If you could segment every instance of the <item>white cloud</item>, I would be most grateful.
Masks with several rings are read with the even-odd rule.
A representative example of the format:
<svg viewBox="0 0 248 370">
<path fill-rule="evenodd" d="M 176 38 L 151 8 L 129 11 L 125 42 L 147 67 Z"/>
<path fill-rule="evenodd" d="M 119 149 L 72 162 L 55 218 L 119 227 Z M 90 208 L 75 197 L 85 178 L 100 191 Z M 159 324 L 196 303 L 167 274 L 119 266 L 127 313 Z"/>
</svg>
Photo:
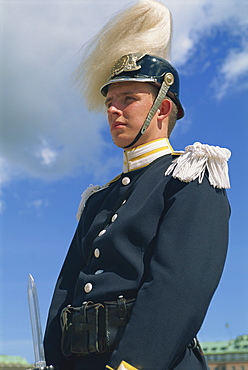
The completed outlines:
<svg viewBox="0 0 248 370">
<path fill-rule="evenodd" d="M 5 210 L 6 206 L 4 201 L 0 199 L 0 216 Z"/>
<path fill-rule="evenodd" d="M 8 173 L 8 165 L 7 167 L 6 162 L 4 158 L 0 157 L 0 191 L 2 186 L 2 185 L 9 181 L 10 177 Z"/>
<path fill-rule="evenodd" d="M 225 33 L 227 39 L 221 60 L 212 81 L 210 81 L 210 85 L 214 87 L 215 96 L 221 100 L 228 92 L 231 85 L 233 93 L 237 89 L 247 89 L 248 85 L 247 79 L 239 80 L 243 77 L 247 77 L 248 67 L 248 41 L 247 37 L 248 31 L 247 4 L 246 0 L 235 1 L 197 0 L 185 0 L 182 5 L 181 1 L 168 0 L 167 3 L 174 15 L 174 40 L 172 52 L 172 56 L 173 62 L 183 70 L 185 65 L 187 70 L 187 63 L 191 57 L 198 58 L 197 51 L 202 42 L 206 41 L 206 36 L 211 37 L 217 31 Z M 206 61 L 205 66 L 209 65 L 209 61 Z M 217 44 L 214 48 L 218 48 Z"/>
<path fill-rule="evenodd" d="M 0 215 L 3 213 L 6 207 L 4 200 L 2 199 L 3 197 L 3 187 L 7 184 L 11 177 L 9 173 L 9 169 L 4 158 L 0 157 Z"/>
<path fill-rule="evenodd" d="M 238 89 L 240 91 L 243 89 L 247 88 L 248 82 L 246 82 L 245 78 L 248 74 L 248 49 L 240 52 L 237 52 L 232 49 L 220 70 L 220 75 L 216 83 L 216 89 L 218 91 L 217 96 L 220 100 L 229 90 L 230 87 L 232 92 Z M 222 83 L 219 82 L 222 81 Z M 217 88 L 218 84 L 218 90 Z"/>
<path fill-rule="evenodd" d="M 2 2 L 3 15 L 1 48 L 3 64 L 0 83 L 4 90 L 2 121 L 3 127 L 1 148 L 3 161 L 2 184 L 20 175 L 52 180 L 58 179 L 71 174 L 81 166 L 98 174 L 116 165 L 111 159 L 106 163 L 104 152 L 106 145 L 101 133 L 106 121 L 101 115 L 88 114 L 79 98 L 78 94 L 71 86 L 70 75 L 75 66 L 81 45 L 97 32 L 113 13 L 120 9 L 120 3 L 113 0 L 104 0 L 99 3 L 94 1 L 64 2 Z M 245 15 L 247 1 L 185 0 L 169 0 L 165 2 L 171 10 L 174 18 L 174 33 L 172 61 L 182 69 L 194 53 L 204 37 L 211 34 L 212 30 L 219 27 L 225 27 L 229 33 L 237 38 L 239 44 L 235 50 L 227 50 L 219 66 L 219 75 L 222 80 L 222 95 L 224 95 L 229 85 L 234 83 L 247 72 L 247 50 L 244 39 L 247 20 Z M 123 5 L 128 4 L 130 0 L 124 0 Z"/>
<path fill-rule="evenodd" d="M 38 210 L 42 207 L 45 207 L 49 205 L 47 204 L 49 204 L 47 200 L 39 199 L 37 199 L 33 201 L 30 204 L 31 207 L 33 207 Z"/>
<path fill-rule="evenodd" d="M 43 148 L 42 150 L 41 148 L 40 155 L 38 152 L 38 157 L 40 156 L 42 159 L 41 163 L 45 165 L 50 166 L 53 164 L 56 159 L 57 155 L 56 152 L 51 149 L 47 148 Z"/>
<path fill-rule="evenodd" d="M 187 0 L 183 1 L 167 0 L 166 3 L 172 12 L 174 21 L 174 38 L 172 48 L 172 57 L 174 62 L 178 65 L 183 65 L 194 52 L 201 42 L 201 39 L 207 35 L 211 35 L 213 29 L 224 27 L 229 33 L 237 36 L 242 40 L 246 38 L 248 25 L 248 20 L 246 16 L 247 10 L 247 0 L 242 0 L 238 1 L 232 0 L 227 1 L 223 0 L 218 1 L 214 0 Z"/>
<path fill-rule="evenodd" d="M 42 147 L 37 151 L 36 156 L 40 161 L 42 165 L 50 167 L 53 165 L 57 158 L 58 154 L 55 150 L 51 149 L 45 140 L 43 140 L 42 145 Z"/>
<path fill-rule="evenodd" d="M 35 216 L 39 216 L 42 214 L 43 210 L 47 208 L 50 204 L 48 200 L 44 198 L 39 198 L 31 200 L 30 202 L 26 202 L 26 208 L 25 213 L 26 211 L 28 212 L 37 215 Z"/>
<path fill-rule="evenodd" d="M 224 75 L 225 74 L 227 79 L 232 79 L 248 72 L 248 49 L 247 51 L 243 51 L 239 53 L 231 53 L 221 71 Z"/>
<path fill-rule="evenodd" d="M 74 172 L 78 166 L 83 165 L 88 169 L 99 166 L 104 143 L 99 131 L 104 123 L 102 116 L 89 115 L 84 109 L 77 92 L 72 88 L 70 76 L 75 66 L 76 55 L 83 42 L 91 36 L 87 34 L 88 27 L 87 23 L 91 17 L 96 22 L 100 16 L 94 13 L 88 3 L 46 2 L 28 2 L 14 3 L 10 2 L 2 5 L 4 11 L 3 24 L 3 61 L 1 86 L 4 86 L 4 95 L 2 121 L 2 129 L 3 137 L 1 145 L 2 155 L 6 164 L 4 173 L 10 178 L 19 173 L 33 177 L 38 177 L 51 180 L 57 179 Z"/>
</svg>

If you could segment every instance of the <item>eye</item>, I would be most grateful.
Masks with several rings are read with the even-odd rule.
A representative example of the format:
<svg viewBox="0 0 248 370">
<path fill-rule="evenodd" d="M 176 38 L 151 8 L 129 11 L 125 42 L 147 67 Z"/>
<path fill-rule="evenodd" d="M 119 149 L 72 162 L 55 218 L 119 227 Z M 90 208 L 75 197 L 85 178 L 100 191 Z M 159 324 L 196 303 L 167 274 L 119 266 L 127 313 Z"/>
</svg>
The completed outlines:
<svg viewBox="0 0 248 370">
<path fill-rule="evenodd" d="M 127 96 L 129 95 L 125 96 L 125 102 L 129 102 L 128 103 L 136 100 L 134 96 Z"/>
<path fill-rule="evenodd" d="M 108 109 L 112 106 L 112 100 L 109 100 L 105 102 L 105 106 L 107 110 Z"/>
</svg>

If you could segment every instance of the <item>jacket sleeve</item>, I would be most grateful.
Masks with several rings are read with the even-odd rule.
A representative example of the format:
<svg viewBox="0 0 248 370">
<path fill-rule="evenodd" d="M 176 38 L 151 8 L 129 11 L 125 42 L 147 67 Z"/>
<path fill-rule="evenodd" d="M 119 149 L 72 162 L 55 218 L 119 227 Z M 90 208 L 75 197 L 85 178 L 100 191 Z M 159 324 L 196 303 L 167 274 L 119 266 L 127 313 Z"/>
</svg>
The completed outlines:
<svg viewBox="0 0 248 370">
<path fill-rule="evenodd" d="M 80 232 L 81 228 L 79 223 L 63 265 L 57 281 L 49 311 L 46 329 L 44 339 L 44 346 L 46 361 L 47 365 L 52 365 L 62 370 L 69 370 L 74 368 L 73 362 L 66 360 L 62 354 L 60 345 L 61 339 L 60 315 L 63 308 L 72 303 L 74 288 L 80 271 L 83 267 L 85 263 L 84 259 L 79 247 L 80 245 Z"/>
<path fill-rule="evenodd" d="M 164 212 L 159 223 L 156 237 L 146 253 L 145 259 L 146 271 L 131 317 L 118 348 L 113 353 L 108 365 L 116 370 L 123 360 L 138 369 L 149 370 L 153 369 L 160 370 L 170 369 L 183 353 L 200 328 L 215 290 L 221 277 L 226 255 L 228 239 L 228 222 L 230 210 L 225 190 L 212 187 L 206 177 L 200 185 L 197 181 L 186 183 L 171 178 L 165 190 L 164 196 L 165 202 Z"/>
</svg>

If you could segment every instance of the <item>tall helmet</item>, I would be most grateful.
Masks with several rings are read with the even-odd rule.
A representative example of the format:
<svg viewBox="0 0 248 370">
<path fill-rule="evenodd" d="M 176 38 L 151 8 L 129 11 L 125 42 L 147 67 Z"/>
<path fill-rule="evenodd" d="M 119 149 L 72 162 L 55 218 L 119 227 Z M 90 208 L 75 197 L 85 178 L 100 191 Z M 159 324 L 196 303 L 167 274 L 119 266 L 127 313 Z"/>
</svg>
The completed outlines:
<svg viewBox="0 0 248 370">
<path fill-rule="evenodd" d="M 142 127 L 134 140 L 128 147 L 134 144 L 149 126 L 150 122 L 163 100 L 168 96 L 176 105 L 178 109 L 177 119 L 183 118 L 184 111 L 179 99 L 179 77 L 175 68 L 169 63 L 172 28 L 172 23 L 171 14 L 168 8 L 156 0 L 139 0 L 136 4 L 122 11 L 113 17 L 99 32 L 93 39 L 83 50 L 83 57 L 75 74 L 77 83 L 86 101 L 87 106 L 91 110 L 99 110 L 104 107 L 105 99 L 109 85 L 117 82 L 128 81 L 132 81 L 147 82 L 158 86 L 158 94 L 150 111 Z"/>
<path fill-rule="evenodd" d="M 101 92 L 103 96 L 107 95 L 109 85 L 117 82 L 130 81 L 145 82 L 155 84 L 159 89 L 164 81 L 165 75 L 169 73 L 173 76 L 173 83 L 169 87 L 166 95 L 175 103 L 178 109 L 177 119 L 184 117 L 184 111 L 179 99 L 179 77 L 175 68 L 165 59 L 156 56 L 138 53 L 132 54 L 133 53 L 123 56 L 115 63 L 110 72 L 109 80 L 101 87 Z"/>
</svg>

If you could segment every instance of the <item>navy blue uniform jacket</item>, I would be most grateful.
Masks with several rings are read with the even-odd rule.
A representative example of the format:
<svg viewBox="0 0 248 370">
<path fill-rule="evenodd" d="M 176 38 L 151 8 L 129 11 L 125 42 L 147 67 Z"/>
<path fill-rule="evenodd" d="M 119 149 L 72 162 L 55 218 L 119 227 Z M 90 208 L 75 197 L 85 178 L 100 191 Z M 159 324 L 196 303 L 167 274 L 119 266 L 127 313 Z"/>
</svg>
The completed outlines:
<svg viewBox="0 0 248 370">
<path fill-rule="evenodd" d="M 144 370 L 167 370 L 176 369 L 189 370 L 206 369 L 205 362 L 199 352 L 188 349 L 188 345 L 200 329 L 211 299 L 221 276 L 226 255 L 228 236 L 229 205 L 225 190 L 214 188 L 210 185 L 206 174 L 201 185 L 197 180 L 186 183 L 165 175 L 165 171 L 171 163 L 173 155 L 165 155 L 144 168 L 123 174 L 106 188 L 94 194 L 88 199 L 57 282 L 49 314 L 44 342 L 47 365 L 53 364 L 61 369 L 104 370 L 106 364 L 116 369 L 123 360 L 135 367 Z M 116 299 L 120 295 L 129 298 L 137 298 L 130 319 L 118 348 L 111 354 L 85 356 L 75 362 L 66 360 L 61 353 L 60 346 L 61 333 L 59 319 L 61 310 L 67 305 L 79 306 L 85 301 L 102 302 Z M 84 289 L 87 283 L 91 283 L 91 289 L 87 294 Z M 119 199 L 122 203 L 116 211 L 114 207 Z M 123 181 L 123 178 L 128 178 L 131 182 Z"/>
</svg>

